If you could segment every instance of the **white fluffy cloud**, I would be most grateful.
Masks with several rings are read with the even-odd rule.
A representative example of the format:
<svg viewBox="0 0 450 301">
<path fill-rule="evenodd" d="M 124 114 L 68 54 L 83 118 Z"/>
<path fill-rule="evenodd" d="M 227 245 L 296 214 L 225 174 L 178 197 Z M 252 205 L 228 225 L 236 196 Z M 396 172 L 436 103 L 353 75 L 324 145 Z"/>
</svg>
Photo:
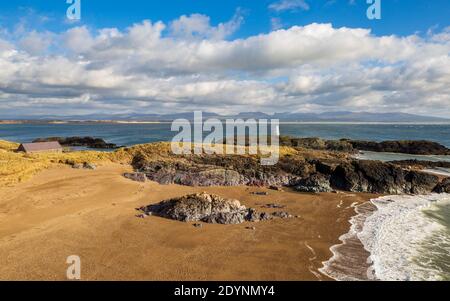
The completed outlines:
<svg viewBox="0 0 450 301">
<path fill-rule="evenodd" d="M 356 28 L 335 28 L 328 24 L 312 24 L 302 27 L 296 26 L 242 39 L 229 39 L 243 21 L 238 13 L 230 21 L 213 26 L 207 16 L 196 14 L 182 17 L 169 23 L 146 21 L 135 24 L 125 30 L 106 28 L 94 31 L 84 26 L 74 27 L 62 34 L 30 32 L 19 41 L 0 40 L 0 115 L 41 113 L 60 114 L 134 112 L 146 113 L 198 110 L 223 112 L 256 111 L 275 112 L 320 110 L 380 111 L 384 112 L 399 111 L 446 116 L 450 113 L 450 39 L 447 31 L 431 34 L 425 38 L 418 37 L 374 36 L 369 30 Z"/>
<path fill-rule="evenodd" d="M 198 38 L 202 39 L 204 38 L 216 40 L 220 40 L 228 37 L 234 33 L 239 28 L 243 21 L 243 18 L 239 11 L 238 11 L 232 19 L 225 23 L 221 23 L 216 26 L 211 26 L 210 21 L 210 17 L 200 14 L 193 14 L 189 16 L 183 15 L 178 19 L 171 22 L 170 26 L 171 34 L 176 37 L 180 38 L 189 39 Z"/>
</svg>

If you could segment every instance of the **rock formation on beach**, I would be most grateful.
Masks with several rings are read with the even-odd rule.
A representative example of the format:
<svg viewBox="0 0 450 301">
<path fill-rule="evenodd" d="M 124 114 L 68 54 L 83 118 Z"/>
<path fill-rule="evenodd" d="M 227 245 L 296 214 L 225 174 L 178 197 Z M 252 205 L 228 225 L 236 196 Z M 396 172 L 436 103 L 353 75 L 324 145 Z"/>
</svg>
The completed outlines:
<svg viewBox="0 0 450 301">
<path fill-rule="evenodd" d="M 297 147 L 301 147 L 309 149 L 323 150 L 347 152 L 350 153 L 360 151 L 387 152 L 420 155 L 450 155 L 450 149 L 438 143 L 430 141 L 388 141 L 378 142 L 346 139 L 336 140 L 326 140 L 319 138 L 304 138 L 284 137 L 280 137 L 280 144 L 286 146 Z"/>
<path fill-rule="evenodd" d="M 86 147 L 94 149 L 115 149 L 119 147 L 115 144 L 105 142 L 102 138 L 84 137 L 50 137 L 48 138 L 39 138 L 34 140 L 33 143 L 40 142 L 46 142 L 57 141 L 63 146 L 82 147 Z"/>
<path fill-rule="evenodd" d="M 446 189 L 437 187 L 442 178 L 420 171 L 420 165 L 439 166 L 449 166 L 442 162 L 436 163 L 429 162 L 421 163 L 408 161 L 398 162 L 387 162 L 359 160 L 354 158 L 348 150 L 349 140 L 341 140 L 336 144 L 324 143 L 325 140 L 292 138 L 289 143 L 293 145 L 295 141 L 307 141 L 299 146 L 281 146 L 279 162 L 272 166 L 261 165 L 261 157 L 257 155 L 176 155 L 172 153 L 170 143 L 154 143 L 122 148 L 110 153 L 102 152 L 77 152 L 69 154 L 62 153 L 57 157 L 48 159 L 48 164 L 57 162 L 81 168 L 82 162 L 93 163 L 103 160 L 131 164 L 136 172 L 123 175 L 129 179 L 141 182 L 149 180 L 164 184 L 174 184 L 203 187 L 212 186 L 247 186 L 270 187 L 277 189 L 284 187 L 291 187 L 303 192 L 319 193 L 340 190 L 352 192 L 365 192 L 383 194 L 419 194 Z M 75 145 L 87 145 L 99 147 L 113 147 L 104 145 L 105 141 L 100 142 L 93 138 L 48 138 L 52 139 L 62 139 L 60 143 Z M 95 168 L 95 165 L 88 164 L 82 168 Z M 332 146 L 339 150 L 321 150 Z M 435 145 L 431 142 L 424 145 Z M 29 164 L 29 160 L 21 160 Z M 285 136 L 281 141 L 286 141 Z M 422 141 L 417 144 L 423 145 Z"/>
<path fill-rule="evenodd" d="M 419 194 L 428 193 L 432 191 L 439 181 L 439 177 L 418 171 L 407 171 L 397 165 L 375 161 L 360 161 L 356 160 L 349 163 L 340 164 L 334 171 L 331 176 L 330 180 L 332 187 L 342 190 L 354 192 L 365 192 L 385 194 Z"/>
<path fill-rule="evenodd" d="M 343 156 L 338 153 L 329 152 L 325 153 L 300 153 L 281 156 L 279 162 L 273 166 L 261 166 L 257 157 L 253 156 L 237 155 L 231 156 L 209 155 L 196 156 L 190 155 L 155 159 L 138 153 L 134 158 L 133 165 L 137 171 L 144 172 L 148 179 L 163 184 L 177 184 L 191 186 L 236 186 L 240 185 L 259 186 L 293 187 L 302 192 L 328 192 L 334 189 L 352 192 L 364 192 L 384 194 L 412 194 L 429 193 L 439 184 L 439 177 L 415 170 L 409 170 L 393 163 L 386 163 L 378 161 L 367 161 L 353 159 L 349 156 Z"/>
<path fill-rule="evenodd" d="M 347 140 L 353 147 L 354 149 L 366 151 L 399 153 L 419 155 L 450 155 L 450 150 L 444 146 L 438 143 L 430 141 L 391 141 L 377 142 L 367 141 Z"/>
<path fill-rule="evenodd" d="M 202 222 L 214 224 L 239 224 L 246 221 L 255 222 L 277 218 L 291 218 L 292 216 L 286 212 L 273 212 L 275 213 L 258 212 L 252 208 L 248 209 L 237 200 L 225 199 L 217 195 L 204 193 L 197 193 L 160 202 L 160 203 L 138 209 L 143 212 L 143 216 L 153 215 L 166 218 L 184 222 Z"/>
<path fill-rule="evenodd" d="M 316 174 L 311 174 L 309 177 L 302 179 L 296 184 L 295 189 L 300 192 L 320 193 L 325 192 L 329 192 L 333 191 L 330 185 L 330 177 L 319 173 L 314 173 Z"/>
</svg>

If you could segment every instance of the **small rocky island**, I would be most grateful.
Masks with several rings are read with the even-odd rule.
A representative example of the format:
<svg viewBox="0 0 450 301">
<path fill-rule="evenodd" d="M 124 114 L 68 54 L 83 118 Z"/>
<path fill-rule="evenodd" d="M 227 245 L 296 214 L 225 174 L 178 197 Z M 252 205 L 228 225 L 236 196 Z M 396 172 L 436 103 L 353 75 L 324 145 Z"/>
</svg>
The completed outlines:
<svg viewBox="0 0 450 301">
<path fill-rule="evenodd" d="M 116 149 L 120 147 L 115 144 L 105 142 L 102 138 L 86 137 L 50 137 L 48 138 L 39 138 L 34 140 L 33 143 L 46 142 L 51 142 L 55 141 L 59 142 L 62 146 L 71 147 L 85 147 L 93 149 Z"/>
<path fill-rule="evenodd" d="M 163 201 L 160 203 L 137 209 L 143 213 L 138 216 L 143 218 L 150 215 L 153 215 L 183 222 L 202 222 L 214 224 L 240 224 L 244 222 L 256 222 L 269 220 L 277 218 L 293 218 L 288 212 L 280 211 L 271 213 L 263 212 L 259 212 L 255 209 L 246 207 L 240 204 L 239 200 L 225 199 L 217 195 L 204 193 L 198 193 Z"/>
</svg>

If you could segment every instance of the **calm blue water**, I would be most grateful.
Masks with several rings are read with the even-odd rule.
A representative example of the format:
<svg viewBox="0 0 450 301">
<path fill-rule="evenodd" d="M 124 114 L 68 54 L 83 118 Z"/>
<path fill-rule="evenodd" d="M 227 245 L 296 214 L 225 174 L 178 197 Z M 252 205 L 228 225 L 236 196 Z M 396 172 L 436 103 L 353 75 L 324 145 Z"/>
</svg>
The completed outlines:
<svg viewBox="0 0 450 301">
<path fill-rule="evenodd" d="M 164 141 L 170 141 L 176 133 L 170 131 L 171 124 L 46 124 L 38 125 L 20 124 L 18 125 L 0 125 L 0 139 L 21 142 L 30 142 L 34 139 L 42 137 L 60 136 L 64 137 L 71 136 L 92 136 L 102 138 L 108 142 L 120 145 L 131 145 L 151 142 Z M 411 125 L 399 124 L 395 125 L 391 124 L 283 124 L 279 126 L 281 134 L 299 137 L 318 137 L 326 139 L 336 139 L 345 138 L 371 140 L 375 141 L 392 140 L 429 140 L 438 142 L 450 148 L 450 125 Z"/>
</svg>

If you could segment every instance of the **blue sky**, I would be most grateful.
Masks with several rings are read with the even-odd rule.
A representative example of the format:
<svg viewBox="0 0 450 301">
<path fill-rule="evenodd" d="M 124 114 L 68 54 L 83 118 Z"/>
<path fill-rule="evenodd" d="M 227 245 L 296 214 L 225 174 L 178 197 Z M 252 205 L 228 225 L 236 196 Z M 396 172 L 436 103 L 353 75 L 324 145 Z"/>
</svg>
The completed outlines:
<svg viewBox="0 0 450 301">
<path fill-rule="evenodd" d="M 321 23 L 331 23 L 337 27 L 355 27 L 370 28 L 375 35 L 409 35 L 419 32 L 424 34 L 431 28 L 441 28 L 448 25 L 450 13 L 450 0 L 382 0 L 382 20 L 378 21 L 367 20 L 366 13 L 368 5 L 365 0 L 339 0 L 306 0 L 309 6 L 307 10 L 301 8 L 292 10 L 276 11 L 268 8 L 275 0 L 232 0 L 222 1 L 200 0 L 152 0 L 148 1 L 136 0 L 82 0 L 82 9 L 83 17 L 81 23 L 94 27 L 115 27 L 124 28 L 135 22 L 139 22 L 144 19 L 157 20 L 168 22 L 182 15 L 189 15 L 193 13 L 200 13 L 210 16 L 213 24 L 226 21 L 235 13 L 237 9 L 241 9 L 246 21 L 236 33 L 235 37 L 244 37 L 270 31 L 272 18 L 278 18 L 284 27 L 289 27 L 295 25 L 306 25 L 314 22 Z M 43 24 L 35 23 L 36 27 L 43 27 L 56 31 L 65 29 L 70 26 L 64 22 L 65 11 L 68 6 L 64 0 L 13 0 L 0 2 L 0 10 L 2 17 L 0 21 L 2 26 L 9 27 L 15 26 L 20 18 L 28 18 L 31 23 L 38 16 L 46 16 L 51 19 Z"/>
<path fill-rule="evenodd" d="M 0 117 L 45 114 L 76 115 L 102 113 L 168 113 L 200 110 L 221 113 L 236 113 L 249 111 L 276 112 L 322 112 L 337 111 L 400 112 L 449 117 L 450 111 L 450 0 L 381 0 L 382 20 L 369 20 L 366 15 L 368 5 L 365 0 L 253 0 L 245 1 L 169 0 L 137 1 L 81 0 L 82 17 L 80 21 L 69 21 L 66 17 L 67 4 L 65 0 L 17 0 L 0 2 L 0 113 Z"/>
</svg>

